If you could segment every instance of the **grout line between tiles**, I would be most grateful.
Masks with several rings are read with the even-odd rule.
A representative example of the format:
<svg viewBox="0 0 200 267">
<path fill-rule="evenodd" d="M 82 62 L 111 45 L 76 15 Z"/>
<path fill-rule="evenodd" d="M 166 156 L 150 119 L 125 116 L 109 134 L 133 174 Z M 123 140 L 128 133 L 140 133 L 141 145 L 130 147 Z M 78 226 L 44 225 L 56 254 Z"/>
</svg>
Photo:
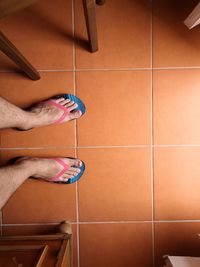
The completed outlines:
<svg viewBox="0 0 200 267">
<path fill-rule="evenodd" d="M 82 149 L 86 149 L 90 148 L 94 149 L 103 148 L 134 148 L 140 148 L 149 147 L 149 145 L 135 145 L 131 146 L 132 145 L 128 146 L 62 146 L 50 147 L 52 146 L 46 147 L 24 147 L 10 148 L 6 148 L 4 147 L 0 148 L 0 150 L 31 150 L 50 149 L 77 149 L 75 148 Z"/>
<path fill-rule="evenodd" d="M 157 220 L 154 222 L 159 223 L 190 223 L 188 222 L 196 223 L 200 223 L 200 220 L 188 220 L 185 219 L 181 220 Z"/>
<path fill-rule="evenodd" d="M 10 227 L 15 226 L 42 226 L 46 225 L 47 226 L 60 225 L 61 222 L 56 222 L 52 223 L 50 222 L 46 222 L 44 223 L 14 223 L 16 224 L 8 223 L 3 223 L 2 226 L 6 226 Z M 75 225 L 78 223 L 76 222 L 69 221 L 69 222 L 71 225 Z"/>
<path fill-rule="evenodd" d="M 20 147 L 10 148 L 0 147 L 0 151 L 13 150 L 37 150 L 60 149 L 101 149 L 120 148 L 157 148 L 174 147 L 174 148 L 179 147 L 200 147 L 200 144 L 178 144 L 160 145 L 153 145 L 149 144 L 151 145 L 133 145 L 115 146 L 60 146 L 50 147 L 52 146 L 46 147 Z"/>
<path fill-rule="evenodd" d="M 93 72 L 104 71 L 102 72 L 107 71 L 142 71 L 151 70 L 151 68 L 147 68 L 149 67 L 145 68 L 105 68 L 101 69 L 103 68 L 86 69 L 76 69 L 76 72 Z"/>
<path fill-rule="evenodd" d="M 186 66 L 184 67 L 179 66 L 175 67 L 153 67 L 153 70 L 193 70 L 198 69 L 196 70 L 200 69 L 200 66 Z"/>
<path fill-rule="evenodd" d="M 70 221 L 70 224 L 75 225 L 80 225 L 99 224 L 143 224 L 145 223 L 150 224 L 154 222 L 155 223 L 200 223 L 200 219 L 198 220 L 188 220 L 184 219 L 182 220 L 153 220 L 155 221 L 147 220 L 142 220 L 134 221 L 136 220 L 124 221 L 85 221 L 79 221 L 79 223 Z M 45 225 L 49 226 L 58 225 L 61 223 L 59 222 L 50 223 L 52 222 L 47 222 L 45 223 L 14 223 L 16 224 L 8 223 L 2 223 L 2 226 L 12 227 L 13 226 L 43 226 Z"/>
<path fill-rule="evenodd" d="M 91 224 L 128 224 L 135 223 L 133 224 L 148 223 L 152 223 L 152 221 L 145 220 L 147 221 L 109 221 L 93 222 L 79 222 L 80 225 Z"/>
<path fill-rule="evenodd" d="M 0 147 L 0 151 L 7 151 L 26 150 L 48 150 L 69 149 L 76 149 L 74 150 L 83 149 L 106 149 L 129 148 L 150 148 L 150 150 L 156 148 L 199 148 L 200 146 L 199 144 L 186 144 L 184 145 L 138 145 L 120 146 L 68 146 L 44 147 L 24 147 L 10 148 Z"/>
<path fill-rule="evenodd" d="M 200 144 L 171 144 L 167 145 L 168 144 L 164 145 L 154 145 L 154 147 L 159 147 L 157 148 L 162 147 L 200 147 Z"/>
<path fill-rule="evenodd" d="M 93 71 L 132 71 L 136 70 L 135 71 L 156 70 L 191 70 L 200 69 L 200 66 L 193 66 L 179 67 L 181 66 L 175 67 L 155 67 L 151 66 L 153 67 L 147 67 L 125 68 L 108 68 L 100 69 L 102 68 L 86 69 L 76 69 L 76 72 Z"/>
<path fill-rule="evenodd" d="M 73 65 L 74 73 L 73 71 L 74 83 L 74 95 L 77 95 L 77 91 L 76 74 L 76 52 L 75 33 L 75 0 L 72 0 L 72 21 L 73 39 Z M 76 212 L 77 230 L 77 259 L 78 267 L 80 267 L 80 244 L 79 225 L 79 207 L 78 182 L 76 182 Z M 79 157 L 78 156 L 78 151 L 77 147 L 78 145 L 77 126 L 77 122 L 76 119 L 74 124 L 75 138 L 75 158 Z"/>
<path fill-rule="evenodd" d="M 70 224 L 75 225 L 81 225 L 98 224 L 133 224 L 148 223 L 152 223 L 152 221 L 111 221 L 89 222 L 80 222 L 79 220 L 79 223 L 75 222 L 69 222 Z M 6 223 L 3 224 L 2 222 L 2 226 L 6 226 L 10 227 L 15 226 L 44 226 L 44 225 L 48 226 L 59 225 L 60 223 L 61 222 L 57 222 L 53 223 L 18 223 L 14 224 Z"/>
<path fill-rule="evenodd" d="M 147 70 L 151 71 L 152 69 L 155 70 L 200 70 L 200 66 L 188 66 L 182 67 L 178 66 L 176 67 L 148 67 L 124 68 L 104 68 L 84 69 L 51 69 L 53 70 L 47 69 L 41 69 L 37 71 L 42 72 L 79 72 L 88 72 L 107 71 L 147 71 Z M 0 73 L 19 73 L 19 71 L 4 70 L 0 70 Z"/>
<path fill-rule="evenodd" d="M 140 148 L 149 147 L 149 145 L 135 145 L 131 146 L 133 145 L 128 146 L 124 145 L 126 146 L 78 146 L 79 149 L 83 149 L 92 148 L 96 149 L 101 148 Z"/>
<path fill-rule="evenodd" d="M 48 69 L 44 70 L 39 70 L 39 69 L 36 71 L 41 72 L 72 72 L 75 70 L 71 69 L 51 69 L 53 70 Z M 17 71 L 5 70 L 0 70 L 0 73 L 22 73 L 20 71 L 16 70 Z"/>
<path fill-rule="evenodd" d="M 154 197 L 154 145 L 154 129 L 153 102 L 153 92 L 154 94 L 153 85 L 153 0 L 150 0 L 151 8 L 150 27 L 150 40 L 151 54 L 150 52 L 151 58 L 150 60 L 151 64 L 151 79 L 150 83 L 151 99 L 150 107 L 151 109 L 150 113 L 151 119 L 150 117 L 151 125 L 151 141 L 150 145 L 151 161 L 151 184 L 152 204 L 152 248 L 152 261 L 153 267 L 155 267 L 155 233 L 154 222 L 155 216 Z"/>
</svg>

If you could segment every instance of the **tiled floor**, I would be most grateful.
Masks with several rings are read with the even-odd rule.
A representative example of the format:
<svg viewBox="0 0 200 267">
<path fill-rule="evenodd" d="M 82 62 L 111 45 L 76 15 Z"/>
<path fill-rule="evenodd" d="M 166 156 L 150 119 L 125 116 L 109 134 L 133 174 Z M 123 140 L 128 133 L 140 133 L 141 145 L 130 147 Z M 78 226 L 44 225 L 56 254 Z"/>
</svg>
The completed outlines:
<svg viewBox="0 0 200 267">
<path fill-rule="evenodd" d="M 77 95 L 85 102 L 87 109 L 86 115 L 77 122 L 71 122 L 64 125 L 46 127 L 25 132 L 4 129 L 0 133 L 0 154 L 1 164 L 15 156 L 76 156 L 84 160 L 86 164 L 85 174 L 78 184 L 67 186 L 56 185 L 34 180 L 27 180 L 11 198 L 0 213 L 1 232 L 5 235 L 53 231 L 59 222 L 65 219 L 72 221 L 74 234 L 75 267 L 134 267 L 162 267 L 163 261 L 162 256 L 167 254 L 180 255 L 199 255 L 199 241 L 197 235 L 200 231 L 199 193 L 200 159 L 200 107 L 199 103 L 200 91 L 200 26 L 189 32 L 182 22 L 198 1 L 194 0 L 123 0 L 108 0 L 105 6 L 97 7 L 97 19 L 100 50 L 94 54 L 89 53 L 81 0 L 41 0 L 29 8 L 1 21 L 1 28 L 4 32 L 30 60 L 41 73 L 41 81 L 34 82 L 19 73 L 16 68 L 4 55 L 0 54 L 0 95 L 21 107 L 25 108 L 39 101 L 64 92 L 69 92 Z"/>
</svg>

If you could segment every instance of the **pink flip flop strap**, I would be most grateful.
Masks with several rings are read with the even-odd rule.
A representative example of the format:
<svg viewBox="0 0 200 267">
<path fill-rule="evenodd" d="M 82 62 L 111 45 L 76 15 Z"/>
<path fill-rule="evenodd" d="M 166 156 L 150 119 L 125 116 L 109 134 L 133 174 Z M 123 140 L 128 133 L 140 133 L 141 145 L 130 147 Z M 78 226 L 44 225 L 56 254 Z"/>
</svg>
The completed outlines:
<svg viewBox="0 0 200 267">
<path fill-rule="evenodd" d="M 48 100 L 43 102 L 46 103 L 56 107 L 64 111 L 64 112 L 60 118 L 53 123 L 55 124 L 59 124 L 63 122 L 63 121 L 69 113 L 71 111 L 67 110 L 69 109 L 52 100 Z"/>
<path fill-rule="evenodd" d="M 53 182 L 54 182 L 58 181 L 61 176 L 68 170 L 70 166 L 64 163 L 63 160 L 62 160 L 59 158 L 51 158 L 60 164 L 62 167 L 63 165 L 63 170 L 57 174 L 57 175 L 53 177 L 48 181 Z"/>
</svg>

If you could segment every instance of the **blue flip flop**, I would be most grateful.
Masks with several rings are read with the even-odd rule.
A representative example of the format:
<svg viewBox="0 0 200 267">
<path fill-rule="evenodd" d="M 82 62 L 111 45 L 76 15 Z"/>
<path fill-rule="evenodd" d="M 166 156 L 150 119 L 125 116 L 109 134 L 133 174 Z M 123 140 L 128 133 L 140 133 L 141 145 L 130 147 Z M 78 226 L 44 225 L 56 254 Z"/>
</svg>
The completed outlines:
<svg viewBox="0 0 200 267">
<path fill-rule="evenodd" d="M 73 178 L 69 178 L 66 182 L 64 181 L 59 181 L 59 179 L 69 168 L 69 166 L 65 163 L 64 162 L 61 158 L 51 158 L 53 159 L 62 166 L 63 166 L 63 170 L 54 177 L 49 180 L 49 182 L 52 182 L 60 184 L 70 184 L 74 183 L 80 179 L 83 174 L 85 170 L 85 164 L 82 160 L 81 163 L 82 161 L 82 165 L 81 167 L 73 166 L 71 167 L 78 168 L 80 169 L 80 173 L 79 173 L 75 176 Z"/>
<path fill-rule="evenodd" d="M 67 184 L 71 184 L 74 183 L 80 179 L 83 174 L 85 170 L 85 164 L 82 160 L 82 165 L 79 169 L 81 170 L 79 174 L 78 175 L 74 177 L 69 179 L 67 182 Z"/>
<path fill-rule="evenodd" d="M 78 104 L 78 107 L 74 109 L 76 110 L 80 110 L 82 112 L 82 116 L 86 111 L 86 108 L 84 104 L 77 96 L 70 94 L 62 94 L 58 96 L 57 97 L 57 98 L 61 98 L 62 97 L 66 99 L 71 99 L 69 100 L 74 101 L 74 103 Z"/>
</svg>

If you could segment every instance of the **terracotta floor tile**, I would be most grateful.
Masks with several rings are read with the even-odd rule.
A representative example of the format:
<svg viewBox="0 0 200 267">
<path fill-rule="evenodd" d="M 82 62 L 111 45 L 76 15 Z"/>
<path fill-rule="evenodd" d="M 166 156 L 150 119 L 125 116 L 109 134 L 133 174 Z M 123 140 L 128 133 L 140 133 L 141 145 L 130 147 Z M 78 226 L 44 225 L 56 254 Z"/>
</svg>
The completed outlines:
<svg viewBox="0 0 200 267">
<path fill-rule="evenodd" d="M 153 37 L 153 45 L 154 49 L 153 54 L 154 56 L 153 61 L 155 67 L 166 67 L 189 66 L 200 66 L 200 29 L 198 26 L 192 30 L 190 30 L 185 26 L 183 22 L 193 9 L 198 2 L 197 0 L 179 0 L 175 1 L 171 0 L 155 0 L 154 2 Z"/>
<path fill-rule="evenodd" d="M 150 67 L 150 21 L 151 16 L 150 11 L 151 9 L 150 2 L 145 0 L 137 1 L 136 0 L 130 1 L 126 0 L 122 1 L 118 0 L 110 0 L 103 6 L 97 7 L 97 22 L 99 46 L 99 51 L 95 53 L 90 53 L 89 51 L 86 30 L 84 19 L 82 4 L 81 0 L 75 0 L 75 21 L 76 43 L 76 64 L 77 68 L 123 68 L 146 67 Z"/>
<path fill-rule="evenodd" d="M 68 185 L 59 185 L 42 181 L 38 181 L 34 179 L 28 179 L 12 196 L 4 207 L 3 210 L 3 223 L 10 223 L 14 224 L 18 223 L 59 222 L 65 220 L 76 221 L 76 184 Z M 18 156 L 27 156 L 50 157 L 58 157 L 62 156 L 69 157 L 74 157 L 74 149 L 46 150 L 39 150 L 6 150 L 2 152 L 3 162 L 6 162 L 8 159 L 17 157 Z"/>
<path fill-rule="evenodd" d="M 82 267 L 89 267 L 96 266 L 94 267 L 106 266 L 104 267 L 111 266 L 120 267 L 122 266 L 131 267 L 135 266 L 140 267 L 152 267 L 152 245 L 151 228 L 151 224 L 92 224 L 88 225 L 80 225 L 80 259 Z"/>
<path fill-rule="evenodd" d="M 100 221 L 133 220 L 151 220 L 151 191 L 150 168 L 150 151 L 146 148 L 117 148 L 113 149 L 79 149 L 78 153 L 78 157 L 84 160 L 86 167 L 84 178 L 79 185 L 79 203 L 80 221 Z"/>
<path fill-rule="evenodd" d="M 150 144 L 150 72 L 146 71 L 138 71 L 134 72 L 130 71 L 110 71 L 106 72 L 77 72 L 77 94 L 85 102 L 87 109 L 87 115 L 78 121 L 78 144 L 81 146 L 98 146 L 125 145 Z"/>
<path fill-rule="evenodd" d="M 163 262 L 164 264 L 163 258 L 162 260 L 163 255 L 184 256 L 199 256 L 199 239 L 197 235 L 200 233 L 200 223 L 194 222 L 176 222 L 172 223 L 155 223 L 155 251 L 156 267 L 163 267 Z"/>
<path fill-rule="evenodd" d="M 200 70 L 167 70 L 163 71 L 156 71 L 154 74 L 154 138 L 155 144 L 200 144 L 200 128 L 199 124 L 200 110 L 199 100 L 200 94 L 199 88 L 200 78 Z"/>
<path fill-rule="evenodd" d="M 23 108 L 27 108 L 35 103 L 42 101 L 51 97 L 59 94 L 68 92 L 73 94 L 73 73 L 69 72 L 59 72 L 55 73 L 51 72 L 49 73 L 42 73 L 42 78 L 40 81 L 34 82 L 22 77 L 15 73 L 0 73 L 1 85 L 0 91 L 0 95 L 5 98 L 9 101 Z M 35 147 L 58 146 L 74 146 L 74 122 L 70 122 L 65 124 L 57 125 L 53 125 L 39 128 L 28 131 L 19 131 L 7 129 L 1 131 L 1 146 L 13 148 L 14 147 Z"/>
<path fill-rule="evenodd" d="M 3 226 L 3 235 L 8 236 L 15 235 L 37 235 L 54 234 L 59 232 L 58 227 L 58 225 L 25 225 L 17 226 L 14 225 L 10 226 Z M 76 267 L 78 266 L 77 261 L 77 225 L 73 224 L 72 226 L 73 236 L 73 249 L 74 261 L 74 265 L 72 266 Z"/>
<path fill-rule="evenodd" d="M 200 160 L 200 147 L 178 147 L 170 148 L 156 148 L 155 151 L 154 163 L 155 169 L 155 186 L 154 190 L 155 194 L 155 215 L 156 219 L 171 220 L 200 219 L 200 213 L 199 206 L 200 196 L 199 194 L 200 182 L 199 178 L 200 174 L 199 164 Z"/>
<path fill-rule="evenodd" d="M 1 29 L 4 33 L 30 62 L 38 69 L 73 69 L 73 47 L 72 24 L 72 7 L 71 0 L 67 1 L 63 0 L 53 1 L 55 0 L 41 0 L 29 7 L 15 14 L 10 15 L 2 20 L 1 21 Z M 7 70 L 11 70 L 16 68 L 14 64 L 7 57 L 0 53 L 0 69 Z"/>
</svg>

